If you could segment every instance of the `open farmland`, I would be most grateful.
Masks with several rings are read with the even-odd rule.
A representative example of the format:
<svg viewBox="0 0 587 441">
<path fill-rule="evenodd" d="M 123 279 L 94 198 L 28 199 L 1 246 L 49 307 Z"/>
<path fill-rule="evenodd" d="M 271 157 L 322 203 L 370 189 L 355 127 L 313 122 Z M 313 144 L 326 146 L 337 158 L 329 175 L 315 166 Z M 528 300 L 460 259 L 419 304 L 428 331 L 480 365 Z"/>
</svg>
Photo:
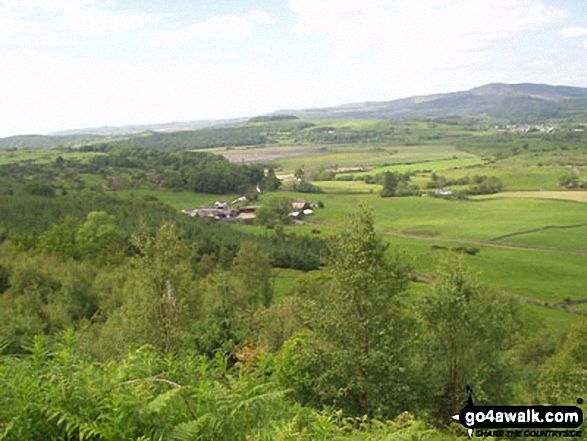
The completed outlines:
<svg viewBox="0 0 587 441">
<path fill-rule="evenodd" d="M 413 256 L 416 271 L 432 274 L 442 253 L 430 252 L 433 245 L 451 248 L 467 246 L 480 248 L 478 256 L 463 256 L 479 272 L 484 282 L 512 295 L 532 298 L 551 303 L 582 297 L 587 290 L 582 272 L 587 263 L 587 246 L 585 228 L 543 229 L 548 226 L 572 226 L 587 223 L 587 192 L 560 189 L 560 176 L 570 172 L 585 175 L 585 152 L 575 143 L 572 151 L 559 149 L 557 142 L 544 141 L 541 135 L 498 135 L 479 130 L 472 139 L 471 134 L 446 131 L 439 139 L 420 144 L 413 141 L 430 136 L 431 125 L 422 123 L 396 124 L 393 134 L 397 139 L 386 142 L 367 142 L 344 144 L 311 142 L 292 144 L 282 132 L 278 144 L 207 149 L 237 162 L 261 163 L 274 167 L 278 174 L 292 178 L 295 170 L 303 170 L 310 181 L 322 190 L 323 194 L 309 194 L 284 191 L 262 195 L 259 204 L 268 204 L 275 198 L 290 197 L 324 202 L 325 208 L 289 230 L 298 234 L 309 234 L 318 229 L 324 237 L 339 229 L 347 213 L 363 206 L 375 210 L 377 232 L 393 245 L 405 249 Z M 365 178 L 387 172 L 411 173 L 410 182 L 425 191 L 434 174 L 450 180 L 479 176 L 497 177 L 502 183 L 504 191 L 494 194 L 473 196 L 468 200 L 447 200 L 440 198 L 406 197 L 380 198 L 381 184 L 366 183 Z M 195 196 L 187 192 L 176 193 L 135 190 L 129 193 L 137 195 L 151 194 L 179 209 L 219 199 L 214 195 Z M 536 311 L 550 323 L 560 325 L 576 319 L 575 314 L 528 304 L 525 309 Z M 331 131 L 374 130 L 388 126 L 365 122 L 338 122 L 326 125 Z M 338 172 L 333 180 L 312 180 L 322 169 Z M 266 229 L 253 226 L 243 227 L 264 234 Z M 466 190 L 467 185 L 450 185 L 455 190 Z M 454 135 L 454 145 L 445 141 Z M 293 183 L 287 182 L 284 187 L 291 188 Z"/>
<path fill-rule="evenodd" d="M 587 191 L 511 191 L 513 192 L 506 191 L 493 195 L 486 195 L 476 196 L 475 199 L 509 198 L 529 198 L 548 199 L 567 200 L 587 203 Z"/>
<path fill-rule="evenodd" d="M 551 200 L 523 199 L 493 199 L 474 201 L 450 201 L 442 199 L 414 197 L 398 198 L 380 198 L 378 193 L 355 195 L 333 193 L 309 196 L 313 200 L 322 200 L 328 209 L 320 210 L 307 222 L 322 222 L 328 224 L 339 224 L 345 214 L 363 204 L 375 210 L 377 228 L 391 230 L 405 233 L 435 237 L 487 240 L 509 233 L 555 224 L 570 225 L 580 224 L 587 219 L 587 206 L 581 203 Z M 296 198 L 309 197 L 301 193 L 285 192 L 279 194 Z M 274 195 L 266 195 L 269 200 Z"/>
<path fill-rule="evenodd" d="M 83 152 L 76 150 L 59 150 L 55 149 L 41 150 L 0 150 L 0 165 L 22 163 L 27 163 L 44 164 L 55 161 L 60 156 L 65 160 L 84 161 L 93 156 L 100 155 L 100 153 L 92 152 Z"/>
<path fill-rule="evenodd" d="M 569 142 L 566 150 L 552 135 L 532 134 L 499 134 L 482 128 L 476 129 L 425 122 L 401 122 L 333 120 L 329 121 L 299 121 L 245 124 L 244 128 L 270 140 L 262 145 L 232 145 L 194 150 L 200 152 L 219 154 L 236 164 L 250 163 L 274 168 L 278 176 L 287 176 L 289 180 L 280 191 L 262 194 L 257 204 L 266 205 L 276 198 L 304 199 L 323 202 L 325 207 L 295 226 L 285 227 L 294 234 L 309 235 L 319 229 L 323 238 L 340 229 L 346 214 L 361 207 L 371 208 L 375 212 L 377 233 L 389 242 L 406 250 L 414 259 L 415 270 L 424 274 L 433 274 L 442 253 L 430 251 L 433 245 L 450 248 L 475 246 L 481 250 L 477 256 L 462 256 L 480 273 L 483 281 L 505 292 L 551 302 L 580 297 L 587 291 L 580 273 L 585 264 L 585 227 L 556 229 L 544 227 L 581 225 L 587 222 L 587 191 L 562 189 L 559 182 L 561 176 L 572 172 L 582 180 L 587 173 L 586 150 L 577 141 Z M 152 196 L 178 210 L 212 204 L 215 200 L 233 200 L 241 193 L 221 194 L 196 193 L 188 188 L 163 188 L 165 175 L 152 180 L 152 172 L 131 168 L 120 170 L 110 167 L 81 173 L 76 186 L 67 185 L 67 178 L 60 174 L 54 181 L 70 191 L 84 186 L 97 190 L 112 190 L 122 197 L 142 201 Z M 382 181 L 373 181 L 384 172 L 410 174 L 409 184 L 431 195 L 435 190 L 427 187 L 436 176 L 452 182 L 466 177 L 483 176 L 499 178 L 503 186 L 501 192 L 458 200 L 418 196 L 381 198 Z M 39 151 L 1 152 L 0 162 L 51 164 L 61 155 L 65 160 L 84 161 L 100 152 Z M 295 182 L 294 173 L 302 170 L 306 179 L 324 193 L 312 194 L 290 191 Z M 280 295 L 285 295 L 300 273 L 291 273 L 284 277 L 278 270 L 275 274 Z M 270 235 L 273 230 L 251 225 L 235 227 Z M 553 322 L 562 323 L 570 314 L 556 310 Z M 468 184 L 446 184 L 455 191 L 467 191 Z M 538 308 L 543 316 L 549 316 L 539 307 L 528 305 L 531 310 Z M 232 137 L 239 132 L 232 129 L 224 134 Z M 149 141 L 149 136 L 141 136 L 140 141 Z"/>
</svg>

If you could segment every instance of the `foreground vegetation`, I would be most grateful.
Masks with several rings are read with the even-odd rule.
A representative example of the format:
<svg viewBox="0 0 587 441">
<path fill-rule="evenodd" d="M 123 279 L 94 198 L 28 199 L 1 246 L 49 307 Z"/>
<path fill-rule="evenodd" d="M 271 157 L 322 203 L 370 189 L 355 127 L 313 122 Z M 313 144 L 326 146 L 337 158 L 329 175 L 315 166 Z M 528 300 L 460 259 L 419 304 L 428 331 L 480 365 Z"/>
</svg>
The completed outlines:
<svg viewBox="0 0 587 441">
<path fill-rule="evenodd" d="M 250 121 L 241 138 L 237 128 L 229 131 L 157 137 L 156 149 L 146 148 L 147 136 L 130 146 L 119 140 L 39 152 L 13 151 L 0 154 L 0 297 L 0 439 L 284 439 L 457 439 L 464 433 L 449 418 L 464 405 L 466 384 L 472 385 L 477 404 L 573 404 L 587 392 L 584 305 L 572 303 L 584 297 L 586 252 L 584 237 L 586 207 L 582 192 L 587 154 L 584 135 L 566 127 L 554 133 L 498 134 L 485 127 L 434 122 L 310 121 Z M 253 225 L 232 225 L 184 216 L 179 210 L 243 195 L 261 207 Z M 291 201 L 304 198 L 323 206 L 302 220 L 290 220 Z M 216 153 L 245 156 L 234 163 L 207 152 L 176 151 L 200 146 L 204 139 L 224 144 Z M 266 138 L 263 146 L 243 147 L 254 135 Z M 451 187 L 452 195 L 434 194 L 442 187 Z M 491 194 L 477 197 L 482 185 Z"/>
</svg>

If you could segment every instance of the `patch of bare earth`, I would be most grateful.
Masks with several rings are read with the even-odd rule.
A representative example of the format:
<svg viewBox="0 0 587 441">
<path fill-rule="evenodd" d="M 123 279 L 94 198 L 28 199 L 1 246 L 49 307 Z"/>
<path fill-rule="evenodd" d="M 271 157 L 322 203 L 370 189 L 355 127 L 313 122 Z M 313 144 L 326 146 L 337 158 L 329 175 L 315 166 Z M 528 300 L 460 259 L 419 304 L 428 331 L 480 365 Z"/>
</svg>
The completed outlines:
<svg viewBox="0 0 587 441">
<path fill-rule="evenodd" d="M 511 192 L 505 192 L 482 197 L 478 197 L 479 199 L 496 198 L 534 198 L 555 199 L 568 200 L 582 202 L 587 202 L 587 191 L 515 191 Z"/>
<path fill-rule="evenodd" d="M 325 152 L 315 150 L 316 146 L 309 147 L 307 146 L 292 146 L 288 147 L 252 148 L 225 151 L 221 153 L 225 158 L 232 162 L 243 162 L 247 163 L 252 162 L 267 162 L 275 160 L 290 158 L 317 156 L 325 154 L 327 153 Z"/>
</svg>

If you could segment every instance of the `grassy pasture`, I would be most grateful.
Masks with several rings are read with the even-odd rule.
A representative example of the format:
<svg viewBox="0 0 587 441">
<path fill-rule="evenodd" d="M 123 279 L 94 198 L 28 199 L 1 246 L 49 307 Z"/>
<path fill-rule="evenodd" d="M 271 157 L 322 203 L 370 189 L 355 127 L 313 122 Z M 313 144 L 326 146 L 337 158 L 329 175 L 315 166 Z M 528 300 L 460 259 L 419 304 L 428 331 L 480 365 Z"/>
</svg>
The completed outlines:
<svg viewBox="0 0 587 441">
<path fill-rule="evenodd" d="M 531 199 L 495 199 L 472 201 L 449 201 L 441 199 L 413 197 L 399 198 L 382 198 L 376 194 L 328 194 L 312 195 L 290 192 L 276 193 L 294 198 L 304 198 L 313 201 L 322 200 L 327 208 L 319 211 L 308 222 L 339 224 L 346 213 L 355 209 L 362 203 L 374 209 L 377 219 L 376 228 L 401 231 L 409 233 L 447 238 L 470 238 L 478 240 L 487 240 L 509 233 L 543 227 L 547 225 L 567 225 L 584 223 L 587 218 L 587 206 L 581 203 L 566 201 Z M 265 195 L 267 199 L 276 195 Z"/>
<path fill-rule="evenodd" d="M 205 151 L 230 155 L 232 160 L 270 163 L 280 167 L 280 173 L 291 173 L 302 165 L 307 171 L 337 167 L 370 167 L 370 171 L 349 173 L 356 176 L 392 171 L 421 171 L 411 180 L 424 188 L 432 170 L 451 179 L 469 175 L 495 176 L 501 179 L 507 192 L 477 197 L 470 201 L 449 201 L 431 198 L 379 198 L 381 186 L 365 184 L 361 181 L 322 181 L 314 183 L 327 192 L 323 194 L 307 194 L 288 191 L 263 195 L 261 203 L 283 196 L 324 202 L 325 208 L 305 220 L 306 224 L 287 227 L 285 231 L 311 235 L 313 230 L 319 230 L 322 238 L 340 230 L 345 214 L 356 209 L 362 203 L 375 210 L 378 233 L 394 247 L 404 249 L 412 257 L 416 271 L 433 275 L 438 262 L 447 252 L 430 250 L 433 244 L 449 247 L 474 246 L 481 248 L 478 256 L 462 256 L 478 273 L 481 281 L 512 295 L 534 298 L 552 303 L 587 296 L 587 281 L 584 276 L 584 269 L 587 265 L 587 255 L 531 249 L 505 248 L 479 243 L 506 234 L 539 228 L 549 225 L 569 225 L 587 222 L 587 192 L 557 191 L 560 176 L 569 172 L 571 164 L 583 173 L 587 173 L 583 152 L 573 150 L 566 159 L 559 150 L 538 151 L 547 147 L 544 142 L 531 144 L 527 151 L 489 163 L 479 156 L 488 152 L 479 142 L 478 148 L 457 150 L 445 139 L 442 144 L 397 146 L 392 142 L 383 144 L 327 145 L 281 145 L 211 149 Z M 540 246 L 572 250 L 587 249 L 587 228 L 569 230 L 549 230 L 510 237 L 502 241 L 523 245 Z M 232 196 L 202 195 L 186 192 L 132 190 L 123 193 L 139 196 L 151 194 L 178 209 L 212 203 L 219 199 L 230 200 Z M 578 315 L 556 309 L 523 303 L 522 308 L 538 316 L 551 326 L 565 326 L 579 319 Z M 283 273 L 277 269 L 274 280 L 277 296 L 284 296 L 303 273 Z M 407 301 L 415 300 L 430 288 L 429 284 L 411 283 Z M 373 128 L 379 123 L 333 121 L 331 126 Z M 522 148 L 521 140 L 512 138 L 511 142 L 493 147 L 495 152 L 514 147 Z M 418 138 L 417 132 L 428 127 L 427 123 L 418 123 L 410 128 L 402 127 Z M 265 233 L 264 227 L 238 225 L 238 228 Z M 410 237 L 387 234 L 392 231 L 415 235 Z"/>
<path fill-rule="evenodd" d="M 511 192 L 503 192 L 492 195 L 485 195 L 475 196 L 474 199 L 484 199 L 507 198 L 527 198 L 550 199 L 555 199 L 582 202 L 587 202 L 587 191 L 515 191 Z"/>
<path fill-rule="evenodd" d="M 100 175 L 96 174 L 84 173 L 80 173 L 79 176 L 85 183 L 87 185 L 91 187 L 96 187 L 98 186 L 106 183 L 105 179 Z"/>
<path fill-rule="evenodd" d="M 306 219 L 306 225 L 285 227 L 287 231 L 299 234 L 312 234 L 311 230 L 319 230 L 322 238 L 339 231 L 346 213 L 355 209 L 362 201 L 376 210 L 377 227 L 382 237 L 393 246 L 404 250 L 412 257 L 416 271 L 433 275 L 437 262 L 447 253 L 430 251 L 433 244 L 451 248 L 468 244 L 458 241 L 452 241 L 451 237 L 472 237 L 483 240 L 495 236 L 500 232 L 517 231 L 528 227 L 529 221 L 541 223 L 555 221 L 559 223 L 568 221 L 568 214 L 585 217 L 587 207 L 575 202 L 528 199 L 499 199 L 471 202 L 448 201 L 426 198 L 399 198 L 383 199 L 376 195 L 319 194 L 313 195 L 289 192 L 265 194 L 263 200 L 284 196 L 304 198 L 311 201 L 324 200 L 325 208 L 317 211 L 315 216 Z M 584 269 L 587 265 L 587 256 L 553 252 L 494 247 L 487 245 L 469 244 L 480 247 L 481 252 L 476 256 L 463 256 L 478 271 L 482 281 L 508 293 L 535 298 L 549 302 L 559 302 L 566 298 L 583 298 L 587 292 L 587 280 L 584 276 Z M 126 190 L 117 193 L 127 197 L 138 197 L 153 195 L 178 209 L 212 203 L 221 197 L 217 195 L 180 192 L 145 190 Z M 577 315 L 553 309 L 531 305 L 523 307 L 534 311 L 547 322 L 555 326 L 562 326 L 578 319 Z M 302 273 L 298 272 L 286 273 L 276 270 L 274 282 L 277 296 L 285 295 Z M 434 238 L 415 238 L 385 234 L 385 229 L 406 230 L 423 233 L 428 229 L 436 229 L 441 235 Z M 255 226 L 238 226 L 252 232 L 267 233 L 267 229 Z M 426 287 L 418 285 L 410 289 L 410 296 L 418 296 Z"/>
<path fill-rule="evenodd" d="M 316 181 L 312 183 L 327 193 L 358 193 L 367 194 L 371 193 L 378 194 L 381 192 L 382 186 L 377 184 L 368 184 L 363 181 Z M 315 195 L 307 195 L 311 198 L 319 197 L 321 195 L 317 194 Z"/>
<path fill-rule="evenodd" d="M 529 245 L 533 245 L 557 248 L 587 250 L 587 227 L 580 227 L 569 229 L 549 229 L 531 233 L 508 237 L 501 240 L 501 242 Z"/>
<path fill-rule="evenodd" d="M 468 167 L 482 164 L 483 160 L 480 158 L 468 157 L 468 158 L 436 160 L 424 161 L 407 164 L 399 164 L 375 168 L 366 172 L 351 173 L 355 176 L 374 175 L 388 171 L 395 171 L 403 173 L 410 171 L 429 171 L 436 172 L 453 169 L 459 169 L 463 167 Z"/>
<path fill-rule="evenodd" d="M 330 146 L 327 150 L 316 156 L 289 158 L 277 162 L 285 169 L 292 170 L 300 166 L 321 166 L 327 168 L 334 167 L 365 166 L 374 168 L 389 167 L 400 164 L 419 163 L 447 160 L 461 160 L 461 166 L 467 163 L 466 159 L 475 163 L 479 160 L 473 155 L 458 151 L 453 146 L 443 145 L 422 145 L 400 146 L 364 145 L 359 144 L 348 146 Z M 421 164 L 420 168 L 428 168 L 429 164 Z M 365 172 L 365 174 L 373 173 L 376 171 Z"/>
<path fill-rule="evenodd" d="M 587 296 L 587 280 L 583 275 L 587 260 L 587 256 L 552 252 L 493 247 L 486 245 L 476 245 L 481 249 L 477 256 L 461 255 L 478 274 L 479 280 L 509 294 L 534 298 L 552 303 L 563 301 L 566 297 L 575 299 Z M 403 250 L 412 260 L 414 268 L 419 273 L 434 274 L 439 261 L 454 253 L 443 251 L 430 251 L 433 244 L 450 248 L 467 244 L 442 239 L 420 238 L 411 238 L 378 233 L 394 249 Z M 545 322 L 554 326 L 565 326 L 579 319 L 579 315 L 552 308 L 523 303 L 523 307 L 542 318 Z M 286 227 L 286 231 L 301 234 L 309 234 L 312 229 L 319 228 L 321 237 L 327 237 L 341 230 L 341 227 L 317 226 L 309 225 Z M 409 294 L 410 301 L 422 295 L 431 286 L 421 283 L 411 284 Z M 246 229 L 252 232 L 265 233 L 266 229 L 250 226 Z"/>
<path fill-rule="evenodd" d="M 533 190 L 540 191 L 555 191 L 560 189 L 558 182 L 560 177 L 569 171 L 564 167 L 551 167 L 501 168 L 497 165 L 490 165 L 492 166 L 474 167 L 467 169 L 459 169 L 447 170 L 441 174 L 450 179 L 453 179 L 469 175 L 470 176 L 476 175 L 495 176 L 501 180 L 506 191 L 529 191 Z"/>
<path fill-rule="evenodd" d="M 559 302 L 568 297 L 572 299 L 587 297 L 587 280 L 584 275 L 587 264 L 587 255 L 572 254 L 544 251 L 495 247 L 487 245 L 474 245 L 480 248 L 480 252 L 475 256 L 464 255 L 464 259 L 479 273 L 480 280 L 510 294 L 534 298 L 549 302 Z M 443 251 L 431 251 L 432 244 L 454 248 L 465 244 L 448 240 L 418 239 L 385 235 L 382 236 L 393 246 L 406 250 L 413 258 L 415 270 L 433 275 L 437 263 L 448 253 Z"/>
<path fill-rule="evenodd" d="M 574 149 L 572 150 L 557 150 L 542 152 L 530 152 L 511 156 L 507 158 L 501 159 L 497 162 L 502 166 L 511 167 L 540 166 L 541 165 L 560 166 L 579 165 L 587 163 L 587 149 Z"/>
<path fill-rule="evenodd" d="M 72 160 L 85 161 L 90 157 L 103 154 L 94 152 L 66 151 L 52 149 L 50 150 L 29 150 L 7 151 L 0 150 L 0 165 L 24 162 L 38 163 L 39 164 L 53 162 L 59 156 L 67 160 Z"/>
<path fill-rule="evenodd" d="M 377 169 L 366 173 L 377 173 L 388 170 L 402 170 L 441 169 L 467 166 L 482 163 L 481 159 L 469 153 L 460 151 L 450 145 L 423 145 L 395 146 L 387 144 L 372 144 L 366 143 L 347 145 L 325 145 L 321 144 L 305 145 L 275 145 L 204 149 L 199 151 L 220 154 L 234 162 L 258 162 L 271 163 L 280 168 L 282 173 L 290 173 L 299 167 L 319 167 L 330 168 L 356 166 L 363 166 Z"/>
</svg>

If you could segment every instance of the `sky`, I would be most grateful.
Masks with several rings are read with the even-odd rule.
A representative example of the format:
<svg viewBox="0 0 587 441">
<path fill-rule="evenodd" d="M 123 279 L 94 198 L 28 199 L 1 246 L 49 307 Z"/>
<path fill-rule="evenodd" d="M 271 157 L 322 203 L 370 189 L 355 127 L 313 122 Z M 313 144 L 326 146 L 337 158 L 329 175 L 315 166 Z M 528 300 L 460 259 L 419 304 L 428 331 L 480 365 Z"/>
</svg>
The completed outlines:
<svg viewBox="0 0 587 441">
<path fill-rule="evenodd" d="M 528 82 L 587 87 L 587 2 L 583 0 L 103 0 L 0 0 L 0 137 L 22 134 L 47 134 L 55 131 L 93 127 L 256 116 L 278 110 L 333 106 L 353 102 L 393 100 L 410 96 L 459 91 L 493 82 L 515 83 Z"/>
</svg>

